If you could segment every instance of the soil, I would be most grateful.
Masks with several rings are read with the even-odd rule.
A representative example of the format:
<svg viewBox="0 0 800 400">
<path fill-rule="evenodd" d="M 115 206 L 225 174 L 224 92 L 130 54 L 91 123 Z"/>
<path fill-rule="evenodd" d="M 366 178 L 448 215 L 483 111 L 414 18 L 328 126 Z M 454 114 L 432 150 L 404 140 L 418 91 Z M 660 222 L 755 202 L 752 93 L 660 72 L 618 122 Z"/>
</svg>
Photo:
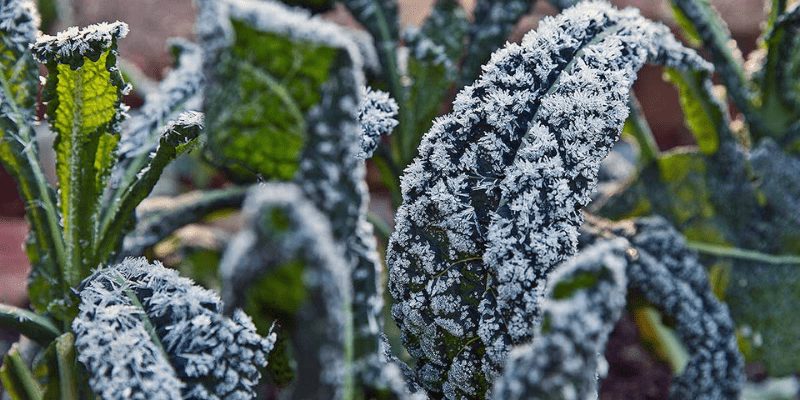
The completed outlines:
<svg viewBox="0 0 800 400">
<path fill-rule="evenodd" d="M 652 400 L 667 399 L 669 386 L 672 375 L 669 366 L 657 359 L 642 346 L 637 328 L 629 314 L 624 313 L 611 335 L 606 348 L 605 356 L 609 365 L 607 377 L 600 383 L 600 400 L 627 400 L 631 399 Z"/>
</svg>

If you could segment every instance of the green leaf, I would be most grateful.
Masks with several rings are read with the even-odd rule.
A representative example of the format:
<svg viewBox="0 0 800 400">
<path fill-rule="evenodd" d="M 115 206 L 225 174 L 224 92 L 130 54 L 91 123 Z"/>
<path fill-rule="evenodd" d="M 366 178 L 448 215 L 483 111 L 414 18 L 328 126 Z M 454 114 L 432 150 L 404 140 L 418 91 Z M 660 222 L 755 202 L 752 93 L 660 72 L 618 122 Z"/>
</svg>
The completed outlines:
<svg viewBox="0 0 800 400">
<path fill-rule="evenodd" d="M 26 218 L 32 228 L 25 247 L 32 267 L 29 283 L 29 297 L 34 308 L 44 312 L 51 300 L 62 296 L 67 289 L 56 281 L 60 275 L 58 265 L 64 262 L 64 248 L 60 232 L 58 212 L 56 208 L 54 192 L 47 182 L 39 162 L 38 150 L 33 127 L 36 116 L 35 111 L 38 88 L 38 66 L 27 48 L 35 41 L 38 21 L 37 16 L 29 1 L 6 1 L 0 7 L 0 20 L 10 22 L 0 26 L 0 162 L 6 171 L 16 180 L 20 195 L 26 204 Z"/>
<path fill-rule="evenodd" d="M 328 397 L 350 399 L 353 394 L 353 325 L 350 272 L 343 250 L 334 240 L 329 220 L 309 201 L 298 186 L 293 184 L 258 185 L 249 193 L 244 206 L 244 219 L 248 222 L 243 231 L 233 238 L 220 263 L 220 272 L 223 282 L 223 297 L 229 310 L 243 305 L 269 320 L 278 320 L 291 336 L 291 354 L 297 364 L 297 379 L 291 388 L 292 398 L 302 399 Z"/>
<path fill-rule="evenodd" d="M 0 325 L 5 329 L 9 329 L 19 333 L 35 341 L 41 345 L 46 345 L 59 335 L 60 331 L 50 319 L 30 311 L 8 305 L 0 304 Z"/>
<path fill-rule="evenodd" d="M 12 400 L 39 400 L 43 399 L 43 389 L 35 379 L 25 360 L 20 355 L 17 342 L 15 343 L 4 357 L 2 367 L 0 367 L 0 380 L 8 394 Z"/>
<path fill-rule="evenodd" d="M 293 177 L 299 166 L 299 158 L 306 141 L 306 116 L 320 100 L 321 87 L 330 77 L 332 63 L 339 52 L 326 43 L 326 39 L 312 35 L 293 35 L 282 32 L 281 25 L 246 18 L 248 10 L 244 10 L 239 14 L 231 14 L 229 25 L 234 38 L 227 48 L 223 50 L 209 74 L 205 105 L 209 129 L 208 147 L 214 159 L 240 175 L 286 180 Z M 308 24 L 322 24 L 321 20 L 310 20 Z M 218 18 L 228 18 L 223 14 Z"/>
<path fill-rule="evenodd" d="M 105 262 L 119 247 L 124 234 L 131 228 L 135 209 L 150 193 L 158 181 L 167 165 L 190 146 L 198 137 L 203 127 L 203 114 L 196 112 L 187 111 L 180 115 L 177 120 L 170 122 L 166 127 L 155 150 L 150 156 L 149 162 L 138 173 L 135 180 L 121 192 L 118 199 L 114 202 L 106 206 L 104 217 L 99 226 L 99 240 L 94 251 L 95 264 Z"/>
<path fill-rule="evenodd" d="M 721 101 L 714 96 L 709 72 L 701 71 L 682 72 L 674 69 L 667 69 L 665 77 L 678 88 L 682 108 L 686 124 L 694 136 L 700 151 L 705 154 L 714 154 L 718 149 L 721 141 L 735 141 L 730 131 L 727 110 Z"/>
<path fill-rule="evenodd" d="M 66 253 L 66 264 L 61 265 L 64 283 L 75 287 L 95 266 L 92 251 L 96 238 L 98 221 L 96 216 L 110 170 L 116 156 L 114 152 L 119 134 L 119 126 L 124 114 L 121 98 L 126 87 L 116 63 L 116 41 L 127 34 L 127 25 L 118 22 L 113 24 L 96 24 L 81 30 L 72 30 L 58 37 L 42 36 L 32 48 L 35 57 L 47 66 L 48 76 L 42 96 L 48 105 L 47 117 L 55 134 L 56 170 L 59 186 L 59 203 Z"/>
<path fill-rule="evenodd" d="M 796 3 L 789 10 L 776 16 L 772 27 L 765 32 L 764 43 L 766 50 L 765 59 L 756 75 L 761 88 L 761 106 L 766 118 L 774 128 L 772 136 L 787 143 L 797 139 L 798 134 L 797 129 L 789 138 L 790 128 L 800 117 L 800 4 Z"/>
<path fill-rule="evenodd" d="M 128 122 L 119 144 L 119 159 L 112 173 L 113 185 L 108 188 L 104 198 L 109 206 L 103 209 L 103 220 L 107 221 L 118 210 L 115 206 L 137 180 L 140 172 L 144 170 L 151 161 L 151 153 L 156 150 L 167 125 L 177 119 L 185 110 L 187 102 L 200 91 L 203 80 L 202 65 L 202 50 L 196 45 L 181 39 L 173 39 L 170 44 L 176 59 L 176 65 L 159 84 L 157 89 L 148 94 L 144 104 Z"/>
<path fill-rule="evenodd" d="M 83 367 L 77 362 L 74 344 L 74 335 L 69 332 L 58 337 L 45 351 L 41 356 L 44 363 L 40 363 L 35 371 L 43 373 L 47 378 L 44 395 L 44 400 L 78 400 L 91 395 L 87 391 Z"/>
<path fill-rule="evenodd" d="M 754 102 L 754 91 L 744 72 L 742 56 L 731 36 L 727 26 L 708 0 L 671 0 L 677 20 L 688 28 L 687 34 L 691 38 L 697 38 L 710 53 L 717 73 L 727 89 L 728 94 L 738 109 L 743 113 L 752 132 L 757 136 L 762 136 L 773 129 L 769 121 L 761 115 Z"/>
</svg>

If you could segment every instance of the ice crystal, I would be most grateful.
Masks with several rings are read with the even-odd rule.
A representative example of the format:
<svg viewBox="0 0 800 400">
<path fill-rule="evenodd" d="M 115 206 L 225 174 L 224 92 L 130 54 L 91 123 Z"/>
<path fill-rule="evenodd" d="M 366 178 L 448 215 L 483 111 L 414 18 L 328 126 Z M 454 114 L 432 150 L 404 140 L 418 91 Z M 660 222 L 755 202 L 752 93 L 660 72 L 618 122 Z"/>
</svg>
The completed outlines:
<svg viewBox="0 0 800 400">
<path fill-rule="evenodd" d="M 101 399 L 173 399 L 181 397 L 187 399 L 249 399 L 254 397 L 254 388 L 260 377 L 259 368 L 266 366 L 266 356 L 273 347 L 275 338 L 272 334 L 265 338 L 258 336 L 250 318 L 241 311 L 235 311 L 230 319 L 221 314 L 222 305 L 217 295 L 194 284 L 191 280 L 178 276 L 176 271 L 164 268 L 160 263 L 150 264 L 143 258 L 128 258 L 119 264 L 96 272 L 82 284 L 80 311 L 72 326 L 75 333 L 78 358 L 90 374 L 90 386 Z"/>
<path fill-rule="evenodd" d="M 268 184 L 252 188 L 244 204 L 243 215 L 248 224 L 231 242 L 219 266 L 223 281 L 223 295 L 228 307 L 243 305 L 249 286 L 294 260 L 301 260 L 303 267 L 302 278 L 307 299 L 297 312 L 292 339 L 295 357 L 298 363 L 297 382 L 292 389 L 292 398 L 343 398 L 342 391 L 351 372 L 345 351 L 346 345 L 352 339 L 350 307 L 351 286 L 349 279 L 349 269 L 343 258 L 342 248 L 334 243 L 328 219 L 313 206 L 295 184 Z"/>
<path fill-rule="evenodd" d="M 361 151 L 357 156 L 362 159 L 370 158 L 379 145 L 381 136 L 389 135 L 398 124 L 397 118 L 398 110 L 398 106 L 395 100 L 391 98 L 388 93 L 378 90 L 374 90 L 367 87 L 362 91 L 358 117 L 361 127 Z"/>
<path fill-rule="evenodd" d="M 505 365 L 505 372 L 495 383 L 493 397 L 497 399 L 521 399 L 542 398 L 572 400 L 595 398 L 597 394 L 598 368 L 606 362 L 602 356 L 606 342 L 625 305 L 627 260 L 625 253 L 629 245 L 626 240 L 619 238 L 601 242 L 585 249 L 576 256 L 558 267 L 550 276 L 548 292 L 542 306 L 543 322 L 532 343 L 513 348 Z"/>
<path fill-rule="evenodd" d="M 81 65 L 84 56 L 95 60 L 101 53 L 113 47 L 117 40 L 125 37 L 128 32 L 128 25 L 122 22 L 117 21 L 113 23 L 104 22 L 87 26 L 82 29 L 72 27 L 60 32 L 55 36 L 41 35 L 31 49 L 34 56 L 40 63 L 56 62 L 70 65 L 74 68 Z"/>
<path fill-rule="evenodd" d="M 527 34 L 521 44 L 510 44 L 495 53 L 480 78 L 457 95 L 451 113 L 438 119 L 420 143 L 419 156 L 406 170 L 402 180 L 403 200 L 387 253 L 391 291 L 396 303 L 391 309 L 409 353 L 416 359 L 416 376 L 428 391 L 450 398 L 481 396 L 501 369 L 510 346 L 530 341 L 539 311 L 538 301 L 547 272 L 573 254 L 582 217 L 579 210 L 587 204 L 596 183 L 598 166 L 616 140 L 626 118 L 628 93 L 638 70 L 646 61 L 678 68 L 711 68 L 696 53 L 681 46 L 664 26 L 643 19 L 636 10 L 616 10 L 604 2 L 585 2 L 553 18 L 544 18 L 537 31 Z"/>
</svg>

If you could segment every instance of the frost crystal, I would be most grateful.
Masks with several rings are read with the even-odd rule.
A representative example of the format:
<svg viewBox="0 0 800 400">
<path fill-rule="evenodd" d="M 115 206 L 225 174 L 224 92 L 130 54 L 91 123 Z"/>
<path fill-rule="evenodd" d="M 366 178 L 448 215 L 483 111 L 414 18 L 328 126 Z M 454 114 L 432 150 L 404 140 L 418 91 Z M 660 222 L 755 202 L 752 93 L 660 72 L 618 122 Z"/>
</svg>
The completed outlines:
<svg viewBox="0 0 800 400">
<path fill-rule="evenodd" d="M 606 362 L 602 357 L 608 337 L 625 306 L 626 284 L 625 270 L 627 265 L 625 252 L 629 245 L 626 240 L 618 238 L 610 241 L 604 241 L 587 248 L 554 270 L 549 279 L 549 289 L 542 306 L 542 323 L 532 343 L 514 348 L 510 353 L 503 376 L 496 381 L 493 395 L 495 399 L 521 399 L 542 398 L 572 400 L 595 398 L 597 394 L 598 367 Z"/>
<path fill-rule="evenodd" d="M 72 326 L 75 333 L 78 358 L 90 374 L 90 386 L 103 399 L 249 399 L 254 397 L 254 387 L 260 379 L 259 368 L 266 366 L 266 357 L 276 341 L 273 333 L 265 339 L 257 335 L 252 320 L 241 311 L 236 311 L 230 319 L 221 314 L 222 303 L 214 293 L 195 285 L 191 280 L 178 276 L 176 271 L 164 268 L 160 263 L 150 264 L 143 258 L 128 258 L 121 263 L 97 272 L 82 284 L 80 311 Z"/>
<path fill-rule="evenodd" d="M 113 23 L 104 22 L 87 26 L 83 29 L 72 27 L 60 32 L 55 36 L 41 35 L 31 49 L 34 56 L 40 63 L 56 62 L 70 65 L 74 67 L 81 65 L 83 56 L 94 60 L 103 52 L 113 47 L 117 40 L 125 37 L 128 32 L 128 25 L 122 22 L 117 21 Z"/>
<path fill-rule="evenodd" d="M 349 361 L 345 352 L 346 345 L 352 338 L 350 307 L 351 286 L 349 279 L 349 269 L 343 258 L 341 247 L 334 245 L 328 220 L 304 196 L 295 184 L 269 184 L 255 187 L 248 196 L 243 207 L 243 215 L 248 224 L 231 242 L 220 264 L 225 301 L 228 307 L 243 305 L 249 286 L 293 261 L 302 260 L 303 293 L 307 293 L 307 298 L 297 312 L 296 320 L 290 322 L 294 328 L 292 334 L 293 353 L 298 364 L 298 376 L 290 397 L 299 399 L 344 397 L 342 390 L 350 376 Z"/>
<path fill-rule="evenodd" d="M 381 136 L 391 134 L 392 130 L 398 125 L 397 117 L 398 113 L 398 106 L 395 100 L 391 98 L 389 94 L 385 92 L 371 89 L 367 87 L 363 90 L 360 104 L 358 118 L 361 125 L 361 132 L 362 136 L 361 145 L 361 151 L 357 156 L 362 159 L 370 158 L 379 145 Z"/>
<path fill-rule="evenodd" d="M 719 302 L 711 290 L 704 267 L 699 262 L 695 253 L 687 248 L 683 237 L 663 219 L 659 217 L 639 219 L 633 223 L 621 223 L 610 227 L 592 219 L 585 227 L 582 239 L 583 243 L 590 243 L 602 237 L 622 236 L 629 240 L 634 250 L 627 268 L 629 287 L 638 290 L 648 302 L 652 304 L 674 322 L 674 328 L 690 356 L 689 362 L 682 373 L 674 378 L 670 390 L 670 399 L 737 399 L 744 379 L 743 360 L 739 352 L 733 322 L 726 306 Z"/>
<path fill-rule="evenodd" d="M 541 23 L 538 31 L 527 34 L 520 45 L 510 44 L 495 53 L 479 79 L 456 96 L 452 113 L 438 119 L 422 140 L 418 157 L 406 170 L 402 180 L 403 200 L 388 251 L 390 290 L 396 302 L 391 310 L 410 355 L 416 359 L 416 375 L 427 391 L 450 398 L 482 396 L 501 369 L 510 347 L 530 341 L 539 311 L 538 301 L 546 274 L 575 251 L 578 228 L 583 221 L 579 209 L 586 205 L 596 184 L 598 166 L 616 140 L 627 115 L 628 93 L 638 70 L 647 61 L 678 68 L 695 67 L 711 68 L 696 53 L 681 46 L 664 26 L 643 19 L 636 10 L 617 10 L 602 2 L 585 2 Z"/>
</svg>

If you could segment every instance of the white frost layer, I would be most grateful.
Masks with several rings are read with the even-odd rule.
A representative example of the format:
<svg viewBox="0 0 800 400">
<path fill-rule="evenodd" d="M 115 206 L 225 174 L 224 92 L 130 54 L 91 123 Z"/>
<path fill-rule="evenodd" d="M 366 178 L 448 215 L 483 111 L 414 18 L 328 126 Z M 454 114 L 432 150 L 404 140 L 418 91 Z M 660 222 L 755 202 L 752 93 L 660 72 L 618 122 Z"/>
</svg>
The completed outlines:
<svg viewBox="0 0 800 400">
<path fill-rule="evenodd" d="M 71 58 L 79 56 L 86 56 L 90 54 L 104 51 L 110 48 L 114 41 L 125 37 L 129 31 L 128 25 L 119 21 L 111 23 L 104 22 L 87 26 L 82 29 L 71 27 L 59 33 L 55 36 L 41 35 L 32 47 L 32 52 L 39 62 L 46 63 L 54 59 Z"/>
</svg>

